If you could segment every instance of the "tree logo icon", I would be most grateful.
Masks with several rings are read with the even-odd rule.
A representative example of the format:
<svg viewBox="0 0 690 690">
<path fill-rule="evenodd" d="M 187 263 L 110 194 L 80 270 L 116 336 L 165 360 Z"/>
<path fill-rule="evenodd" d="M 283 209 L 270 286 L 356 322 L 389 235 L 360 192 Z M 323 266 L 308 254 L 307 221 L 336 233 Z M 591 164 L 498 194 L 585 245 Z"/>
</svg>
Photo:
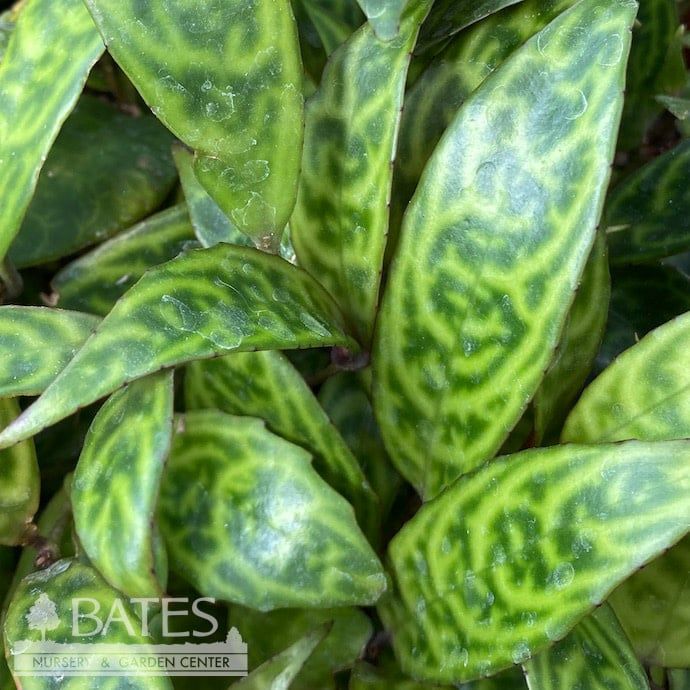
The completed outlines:
<svg viewBox="0 0 690 690">
<path fill-rule="evenodd" d="M 29 629 L 34 630 L 40 630 L 43 643 L 46 639 L 46 631 L 55 630 L 59 625 L 59 621 L 56 604 L 44 593 L 42 593 L 31 608 L 26 616 Z"/>
</svg>

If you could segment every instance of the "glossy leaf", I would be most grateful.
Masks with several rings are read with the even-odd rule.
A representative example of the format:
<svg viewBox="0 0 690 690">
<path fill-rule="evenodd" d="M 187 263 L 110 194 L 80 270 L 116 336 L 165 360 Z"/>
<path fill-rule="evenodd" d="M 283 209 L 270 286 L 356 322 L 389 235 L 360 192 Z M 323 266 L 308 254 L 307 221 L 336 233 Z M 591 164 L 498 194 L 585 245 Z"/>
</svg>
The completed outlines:
<svg viewBox="0 0 690 690">
<path fill-rule="evenodd" d="M 90 69 L 103 51 L 103 44 L 93 23 L 81 0 L 66 0 L 57 4 L 54 0 L 29 0 L 20 13 L 0 66 L 0 187 L 3 191 L 3 209 L 0 221 L 0 258 L 4 257 L 19 229 L 34 191 L 40 170 L 62 124 L 72 109 L 83 87 Z"/>
<path fill-rule="evenodd" d="M 196 236 L 203 247 L 210 247 L 221 242 L 246 246 L 251 246 L 252 242 L 246 235 L 240 232 L 209 195 L 196 177 L 193 164 L 194 160 L 193 154 L 181 146 L 174 146 L 173 154 Z"/>
<path fill-rule="evenodd" d="M 323 76 L 321 88 L 310 100 L 307 109 L 304 161 L 297 204 L 291 222 L 292 238 L 300 265 L 314 275 L 337 300 L 364 345 L 369 342 L 377 307 L 389 216 L 392 170 L 410 54 L 421 22 L 429 8 L 430 0 L 415 0 L 405 15 L 400 35 L 389 43 L 380 43 L 369 25 L 364 26 L 331 56 Z"/>
<path fill-rule="evenodd" d="M 315 28 L 328 55 L 334 52 L 341 44 L 345 42 L 354 31 L 361 26 L 365 18 L 355 0 L 304 0 L 304 7 Z"/>
<path fill-rule="evenodd" d="M 304 379 L 284 355 L 276 351 L 237 353 L 219 359 L 194 362 L 188 366 L 185 381 L 185 394 L 187 409 L 217 409 L 229 414 L 258 417 L 265 420 L 272 431 L 305 448 L 314 456 L 314 467 L 325 480 L 354 506 L 365 531 L 373 531 L 379 517 L 377 501 L 356 459 L 320 405 Z"/>
<path fill-rule="evenodd" d="M 267 661 L 249 675 L 231 687 L 241 690 L 285 690 L 289 687 L 292 688 L 292 681 L 298 674 L 316 647 L 328 632 L 328 626 L 320 626 L 284 651 Z"/>
<path fill-rule="evenodd" d="M 40 493 L 40 476 L 33 441 L 28 440 L 12 448 L 0 452 L 0 545 L 14 545 L 21 542 L 38 508 Z M 0 425 L 5 426 L 18 416 L 20 409 L 18 403 L 12 399 L 0 399 Z"/>
<path fill-rule="evenodd" d="M 690 140 L 679 144 L 669 152 L 656 158 L 616 186 L 609 197 L 604 218 L 612 262 L 617 264 L 642 262 L 670 256 L 690 249 L 690 189 L 686 183 L 690 170 Z"/>
<path fill-rule="evenodd" d="M 686 121 L 690 116 L 690 99 L 670 96 L 657 96 L 656 100 L 660 103 L 676 118 L 681 121 Z"/>
<path fill-rule="evenodd" d="M 18 266 L 31 266 L 66 256 L 109 237 L 151 213 L 163 202 L 176 181 L 175 169 L 169 152 L 172 136 L 151 116 L 130 117 L 94 97 L 83 97 L 66 122 L 50 151 L 19 233 L 9 252 L 10 259 Z"/>
<path fill-rule="evenodd" d="M 109 587 L 96 571 L 88 566 L 72 560 L 61 560 L 47 569 L 27 576 L 16 590 L 8 610 L 4 628 L 11 669 L 13 656 L 20 653 L 31 653 L 30 643 L 41 643 L 41 629 L 32 625 L 29 613 L 40 597 L 47 597 L 55 606 L 55 628 L 45 632 L 46 639 L 57 643 L 95 644 L 135 644 L 146 645 L 150 640 L 140 634 L 141 623 L 127 601 L 116 591 Z M 127 624 L 114 623 L 108 627 L 107 632 L 76 637 L 72 635 L 73 599 L 86 597 L 94 599 L 100 604 L 101 610 L 110 611 L 115 601 L 120 600 L 120 610 Z M 60 676 L 58 681 L 56 676 L 26 676 L 16 677 L 17 685 L 25 690 L 42 690 L 58 686 L 70 690 L 87 687 L 97 690 L 102 688 L 125 687 L 119 681 L 125 680 L 121 677 L 116 684 L 104 676 L 98 679 L 75 676 Z M 171 681 L 165 676 L 143 676 L 131 675 L 126 678 L 126 686 L 131 690 L 172 690 Z M 81 623 L 83 630 L 94 630 L 94 623 L 89 621 Z"/>
<path fill-rule="evenodd" d="M 164 0 L 153 6 L 130 0 L 85 0 L 112 54 L 154 112 L 184 143 L 197 151 L 196 174 L 203 185 L 237 227 L 263 248 L 276 249 L 295 202 L 303 136 L 302 69 L 298 46 L 297 31 L 288 0 L 236 0 L 220 3 L 209 0 L 193 3 Z"/>
<path fill-rule="evenodd" d="M 260 420 L 207 410 L 186 414 L 178 431 L 161 492 L 159 521 L 169 549 L 171 564 L 203 594 L 264 611 L 284 607 L 324 608 L 375 603 L 387 585 L 380 563 L 357 526 L 350 506 L 315 474 L 307 452 L 268 432 Z"/>
<path fill-rule="evenodd" d="M 119 298 L 142 277 L 147 270 L 173 258 L 183 251 L 198 246 L 185 205 L 178 205 L 148 218 L 127 231 L 120 234 L 70 263 L 58 272 L 51 283 L 54 293 L 53 297 L 59 307 L 79 310 L 103 316 L 107 315 Z"/>
<path fill-rule="evenodd" d="M 581 621 L 565 639 L 540 654 L 525 664 L 525 669 L 529 690 L 560 690 L 564 688 L 580 688 L 590 690 L 649 690 L 649 682 L 614 613 L 607 604 Z"/>
<path fill-rule="evenodd" d="M 6 447 L 26 438 L 132 381 L 160 370 L 195 360 L 254 349 L 285 349 L 334 345 L 352 347 L 353 343 L 341 330 L 339 313 L 327 294 L 304 272 L 278 258 L 257 251 L 223 244 L 209 249 L 192 251 L 149 271 L 115 306 L 88 341 L 40 398 L 0 435 L 0 447 Z"/>
<path fill-rule="evenodd" d="M 303 609 L 288 609 L 266 613 L 260 613 L 239 607 L 232 607 L 229 618 L 242 631 L 242 635 L 250 650 L 250 670 L 278 653 L 288 644 L 294 643 L 320 623 L 333 623 L 330 631 L 314 650 L 311 656 L 290 686 L 290 690 L 334 690 L 336 686 L 333 676 L 335 672 L 350 668 L 360 656 L 372 633 L 372 626 L 368 617 L 362 612 L 353 608 L 315 610 Z"/>
<path fill-rule="evenodd" d="M 599 350 L 607 320 L 611 284 L 605 235 L 598 233 L 596 242 L 584 271 L 581 284 L 577 292 L 554 358 L 549 367 L 534 400 L 536 441 L 557 439 L 561 428 L 576 397 L 584 385 Z"/>
<path fill-rule="evenodd" d="M 13 8 L 12 8 L 0 13 L 0 62 L 3 58 L 11 35 L 15 27 L 18 12 Z M 3 663 L 0 660 L 0 665 Z"/>
<path fill-rule="evenodd" d="M 424 507 L 392 540 L 389 552 L 400 596 L 387 598 L 378 606 L 387 628 L 392 631 L 397 655 L 406 673 L 440 682 L 456 682 L 477 678 L 526 661 L 566 635 L 582 617 L 601 603 L 620 582 L 680 539 L 689 530 L 690 508 L 686 499 L 690 480 L 690 441 L 645 444 L 637 442 L 591 446 L 568 445 L 529 451 L 494 461 L 464 477 Z"/>
<path fill-rule="evenodd" d="M 564 442 L 597 443 L 629 439 L 666 440 L 690 437 L 690 365 L 688 361 L 690 354 L 690 312 L 653 331 L 638 343 L 620 356 L 586 389 L 567 420 L 561 437 Z"/>
<path fill-rule="evenodd" d="M 58 375 L 99 324 L 100 319 L 87 314 L 40 307 L 2 306 L 0 310 L 0 349 L 3 355 L 0 361 L 0 397 L 11 397 L 37 395 L 43 392 Z"/>
<path fill-rule="evenodd" d="M 417 0 L 357 0 L 369 23 L 378 38 L 384 41 L 389 41 L 397 37 L 402 31 L 403 16 L 405 11 L 419 1 Z"/>
<path fill-rule="evenodd" d="M 620 112 L 630 28 L 637 6 L 628 0 L 583 0 L 560 16 L 512 55 L 464 104 L 430 160 L 407 213 L 377 326 L 374 350 L 374 405 L 388 451 L 399 470 L 426 499 L 435 496 L 448 482 L 494 455 L 519 419 L 538 386 L 551 359 L 592 243 L 608 180 Z"/>
<path fill-rule="evenodd" d="M 161 479 L 172 441 L 173 409 L 173 372 L 167 371 L 139 380 L 114 394 L 99 411 L 90 428 L 75 473 L 72 488 L 72 501 L 76 530 L 82 546 L 92 563 L 112 586 L 131 597 L 159 597 L 165 585 L 166 573 L 156 573 L 154 519 Z"/>
</svg>

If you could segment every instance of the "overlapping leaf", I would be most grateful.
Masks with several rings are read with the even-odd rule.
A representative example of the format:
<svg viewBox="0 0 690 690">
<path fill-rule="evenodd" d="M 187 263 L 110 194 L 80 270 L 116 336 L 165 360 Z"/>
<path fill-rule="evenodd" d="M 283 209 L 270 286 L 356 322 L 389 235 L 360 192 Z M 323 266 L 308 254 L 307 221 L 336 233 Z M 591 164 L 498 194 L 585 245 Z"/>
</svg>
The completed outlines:
<svg viewBox="0 0 690 690">
<path fill-rule="evenodd" d="M 198 152 L 195 169 L 199 180 L 235 225 L 263 248 L 276 250 L 295 202 L 303 136 L 302 70 L 295 23 L 288 0 L 237 0 L 221 3 L 206 0 L 190 4 L 167 0 L 151 5 L 129 0 L 85 0 L 112 54 L 155 113 L 183 142 Z"/>
<path fill-rule="evenodd" d="M 0 447 L 6 447 L 26 438 L 132 381 L 159 370 L 199 359 L 255 349 L 287 349 L 336 345 L 354 348 L 354 343 L 341 331 L 341 316 L 330 298 L 317 283 L 304 272 L 280 259 L 252 249 L 221 244 L 213 248 L 189 252 L 148 272 L 115 306 L 92 336 L 40 398 L 0 435 Z"/>
<path fill-rule="evenodd" d="M 186 413 L 176 437 L 161 491 L 160 522 L 173 566 L 203 594 L 263 610 L 290 607 L 324 608 L 375 603 L 386 587 L 386 578 L 375 555 L 356 524 L 351 506 L 316 475 L 306 451 L 268 432 L 261 421 L 245 417 L 231 417 L 221 412 L 208 410 Z"/>
<path fill-rule="evenodd" d="M 564 688 L 586 688 L 590 690 L 649 690 L 649 682 L 614 613 L 608 605 L 604 605 L 578 624 L 565 639 L 540 654 L 525 664 L 525 669 L 529 690 L 560 690 Z"/>
<path fill-rule="evenodd" d="M 2 216 L 0 220 L 0 258 L 4 257 L 19 229 L 34 191 L 40 170 L 47 154 L 62 124 L 72 109 L 82 89 L 90 69 L 103 51 L 103 44 L 93 23 L 81 0 L 67 0 L 57 3 L 52 0 L 29 0 L 21 10 L 0 67 L 0 187 L 3 191 Z"/>
<path fill-rule="evenodd" d="M 408 209 L 377 327 L 374 350 L 374 405 L 386 445 L 396 466 L 426 499 L 433 496 L 457 476 L 495 454 L 536 391 L 556 345 L 594 237 L 608 179 L 620 114 L 629 32 L 637 7 L 628 0 L 581 0 L 523 46 L 466 101 L 427 166 L 419 187 Z"/>
<path fill-rule="evenodd" d="M 72 488 L 72 503 L 76 530 L 84 550 L 94 565 L 111 585 L 131 597 L 159 597 L 165 586 L 167 571 L 159 572 L 156 561 L 154 518 L 161 479 L 172 441 L 173 409 L 173 380 L 171 370 L 136 381 L 113 395 L 99 411 L 90 427 L 74 477 Z"/>
<path fill-rule="evenodd" d="M 429 8 L 430 0 L 415 0 L 405 14 L 399 36 L 389 43 L 381 43 L 367 24 L 334 53 L 324 73 L 321 88 L 308 104 L 303 167 L 297 204 L 291 223 L 292 237 L 300 264 L 315 276 L 335 296 L 363 343 L 369 343 L 377 306 L 388 224 L 392 169 L 410 54 L 421 22 Z"/>
<path fill-rule="evenodd" d="M 376 534 L 379 520 L 377 501 L 356 459 L 321 407 L 303 378 L 284 355 L 276 351 L 238 353 L 214 360 L 198 361 L 188 366 L 185 383 L 187 409 L 217 409 L 230 414 L 263 418 L 272 430 L 284 438 L 304 447 L 313 455 L 315 468 L 324 479 L 354 506 L 361 524 L 368 533 Z"/>
<path fill-rule="evenodd" d="M 40 476 L 33 441 L 28 440 L 12 448 L 0 452 L 0 545 L 14 545 L 20 543 L 38 508 L 40 493 Z M 7 426 L 19 413 L 19 405 L 14 399 L 0 399 L 0 425 Z"/>
<path fill-rule="evenodd" d="M 101 241 L 139 220 L 158 208 L 176 181 L 175 169 L 169 152 L 172 135 L 151 116 L 131 117 L 93 97 L 83 97 L 59 134 L 45 164 L 19 233 L 9 252 L 10 259 L 18 266 L 35 265 L 68 255 L 84 247 Z"/>
<path fill-rule="evenodd" d="M 415 4 L 416 0 L 357 0 L 368 21 L 378 38 L 384 41 L 389 41 L 395 38 L 402 30 L 403 17 L 404 13 L 409 6 Z"/>
<path fill-rule="evenodd" d="M 313 0 L 303 0 L 305 10 L 315 27 L 326 51 L 330 55 L 362 24 L 365 18 L 359 8 L 356 0 Z"/>
<path fill-rule="evenodd" d="M 106 316 L 118 299 L 151 268 L 172 259 L 184 250 L 198 247 L 185 205 L 179 205 L 149 217 L 129 230 L 98 246 L 95 250 L 80 257 L 60 270 L 50 283 L 58 306 Z"/>
<path fill-rule="evenodd" d="M 480 677 L 528 660 L 567 634 L 583 616 L 603 601 L 620 582 L 686 534 L 690 520 L 687 492 L 690 486 L 690 441 L 645 444 L 634 441 L 620 444 L 581 446 L 569 445 L 530 451 L 497 460 L 464 477 L 424 507 L 391 542 L 390 555 L 400 595 L 389 597 L 378 606 L 388 629 L 393 632 L 396 651 L 404 670 L 412 675 L 442 682 L 456 682 Z"/>
<path fill-rule="evenodd" d="M 2 306 L 0 310 L 0 349 L 3 354 L 0 364 L 0 397 L 27 396 L 41 394 L 63 369 L 101 321 L 97 317 L 82 313 L 38 307 Z"/>
</svg>

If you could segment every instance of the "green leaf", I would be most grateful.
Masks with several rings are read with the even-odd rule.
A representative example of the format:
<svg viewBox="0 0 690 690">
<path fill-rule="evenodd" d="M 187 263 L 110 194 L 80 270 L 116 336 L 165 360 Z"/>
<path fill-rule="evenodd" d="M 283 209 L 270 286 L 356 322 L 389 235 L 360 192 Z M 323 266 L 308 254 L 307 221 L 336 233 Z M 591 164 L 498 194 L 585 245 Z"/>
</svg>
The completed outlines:
<svg viewBox="0 0 690 690">
<path fill-rule="evenodd" d="M 76 530 L 83 548 L 92 563 L 112 586 L 131 597 L 159 597 L 165 588 L 166 572 L 156 572 L 154 519 L 161 479 L 172 441 L 173 411 L 173 375 L 169 370 L 140 380 L 113 394 L 97 414 L 90 428 L 76 469 L 72 486 L 72 503 Z"/>
<path fill-rule="evenodd" d="M 3 355 L 0 361 L 0 397 L 32 396 L 42 393 L 64 368 L 101 321 L 97 317 L 80 313 L 40 307 L 10 306 L 0 306 L 0 349 Z"/>
<path fill-rule="evenodd" d="M 197 180 L 193 165 L 194 159 L 193 154 L 181 146 L 174 146 L 173 154 L 196 236 L 203 247 L 210 247 L 222 242 L 247 246 L 252 246 L 252 242 L 246 235 L 239 231 Z"/>
<path fill-rule="evenodd" d="M 567 419 L 562 436 L 562 442 L 596 443 L 635 439 L 650 441 L 690 438 L 690 364 L 688 360 L 690 353 L 690 313 L 686 313 L 650 333 L 637 344 L 618 357 L 585 391 Z"/>
<path fill-rule="evenodd" d="M 598 233 L 593 250 L 584 271 L 581 284 L 577 292 L 554 358 L 534 399 L 536 443 L 540 445 L 543 439 L 557 441 L 560 431 L 574 400 L 583 387 L 598 353 L 607 320 L 611 286 L 605 235 Z"/>
<path fill-rule="evenodd" d="M 404 671 L 414 676 L 442 682 L 456 682 L 478 678 L 528 660 L 565 635 L 627 577 L 685 535 L 690 521 L 687 493 L 690 488 L 690 441 L 644 444 L 634 441 L 620 444 L 580 446 L 570 445 L 528 451 L 496 460 L 457 481 L 440 496 L 427 504 L 392 540 L 389 552 L 400 595 L 387 598 L 378 606 L 387 628 L 393 632 L 395 649 Z"/>
<path fill-rule="evenodd" d="M 419 0 L 357 0 L 369 23 L 378 38 L 383 41 L 390 41 L 397 37 L 402 31 L 403 16 L 405 11 L 416 4 L 419 4 Z"/>
<path fill-rule="evenodd" d="M 290 690 L 335 690 L 333 674 L 351 667 L 361 655 L 372 633 L 372 625 L 368 617 L 362 612 L 353 608 L 315 610 L 301 609 L 288 609 L 266 613 L 260 613 L 239 607 L 232 607 L 229 619 L 242 631 L 242 635 L 250 650 L 251 669 L 278 653 L 288 644 L 294 643 L 320 623 L 332 622 L 332 627 L 326 637 L 321 641 L 290 686 Z"/>
<path fill-rule="evenodd" d="M 305 448 L 314 456 L 314 467 L 327 482 L 353 505 L 365 531 L 377 532 L 379 517 L 377 500 L 356 459 L 320 405 L 306 382 L 285 356 L 277 351 L 238 353 L 213 360 L 198 361 L 188 365 L 185 380 L 185 396 L 187 409 L 216 409 L 234 415 L 258 417 L 265 420 L 271 430 L 288 440 Z"/>
<path fill-rule="evenodd" d="M 147 272 L 141 280 L 121 298 L 93 335 L 39 399 L 0 435 L 0 448 L 9 446 L 33 435 L 89 404 L 113 392 L 127 383 L 160 370 L 195 360 L 254 349 L 287 349 L 335 345 L 354 348 L 354 343 L 341 331 L 341 317 L 329 296 L 304 272 L 280 259 L 255 250 L 222 244 L 210 249 L 191 251 Z"/>
<path fill-rule="evenodd" d="M 360 663 L 353 670 L 349 686 L 349 690 L 451 690 L 450 686 L 444 687 L 414 681 L 394 674 L 386 671 L 379 670 L 365 663 Z"/>
<path fill-rule="evenodd" d="M 429 8 L 430 0 L 416 0 L 405 14 L 400 35 L 391 42 L 381 44 L 368 24 L 363 27 L 332 55 L 324 73 L 320 90 L 310 99 L 307 110 L 304 160 L 297 204 L 291 222 L 292 238 L 300 265 L 314 275 L 337 300 L 364 345 L 369 343 L 377 308 L 389 217 L 392 170 L 410 55 L 420 24 Z"/>
<path fill-rule="evenodd" d="M 76 102 L 91 68 L 103 51 L 103 44 L 93 23 L 81 0 L 28 0 L 20 13 L 0 67 L 0 187 L 3 191 L 3 209 L 0 221 L 0 258 L 4 257 L 19 229 L 36 186 L 38 175 L 57 133 Z"/>
<path fill-rule="evenodd" d="M 669 686 L 670 690 L 690 690 L 690 670 L 682 669 L 668 669 Z"/>
<path fill-rule="evenodd" d="M 88 566 L 72 560 L 62 560 L 45 570 L 31 574 L 24 579 L 15 592 L 8 610 L 4 628 L 6 645 L 11 669 L 14 655 L 21 653 L 32 653 L 27 643 L 40 643 L 42 630 L 38 623 L 32 623 L 31 610 L 39 600 L 55 607 L 55 616 L 47 621 L 46 640 L 66 644 L 136 644 L 145 645 L 152 641 L 141 634 L 142 624 L 127 601 L 123 600 L 117 591 L 111 589 L 95 570 Z M 173 686 L 166 676 L 138 676 L 133 674 L 115 682 L 107 677 L 56 676 L 28 676 L 16 677 L 17 685 L 25 690 L 45 690 L 59 686 L 71 690 L 88 687 L 93 690 L 126 687 L 131 690 L 171 690 Z M 119 600 L 119 611 L 128 624 L 112 623 L 105 632 L 76 637 L 72 635 L 73 606 L 77 605 L 73 600 L 85 597 L 92 598 L 99 603 L 102 611 L 109 612 L 115 602 Z M 83 631 L 94 630 L 95 626 L 92 621 L 81 621 Z"/>
<path fill-rule="evenodd" d="M 303 136 L 302 70 L 296 28 L 288 0 L 232 0 L 220 3 L 209 0 L 190 4 L 164 0 L 152 6 L 132 0 L 85 0 L 112 54 L 154 112 L 184 143 L 197 151 L 196 176 L 234 224 L 260 247 L 276 250 L 295 203 Z"/>
<path fill-rule="evenodd" d="M 40 493 L 40 476 L 33 441 L 29 440 L 12 448 L 0 452 L 0 545 L 14 545 L 21 542 L 38 508 Z M 17 417 L 20 411 L 18 403 L 12 399 L 0 399 L 0 425 L 4 427 Z"/>
<path fill-rule="evenodd" d="M 656 158 L 619 183 L 609 196 L 603 222 L 607 234 L 612 263 L 623 264 L 643 262 L 670 256 L 690 249 L 690 187 L 686 184 L 690 171 L 690 141 L 684 141 L 665 154 Z"/>
<path fill-rule="evenodd" d="M 103 316 L 107 315 L 119 298 L 151 268 L 172 259 L 184 250 L 197 247 L 191 223 L 185 206 L 181 204 L 152 216 L 132 228 L 101 244 L 97 248 L 73 261 L 59 271 L 50 283 L 54 293 L 53 297 L 59 307 L 79 310 Z"/>
<path fill-rule="evenodd" d="M 670 96 L 657 96 L 656 100 L 660 103 L 676 118 L 681 121 L 686 121 L 690 116 L 690 99 Z"/>
<path fill-rule="evenodd" d="M 303 0 L 304 8 L 315 28 L 328 55 L 332 54 L 362 24 L 365 18 L 359 8 L 356 0 Z"/>
<path fill-rule="evenodd" d="M 188 412 L 181 421 L 160 494 L 160 525 L 169 549 L 171 566 L 203 594 L 264 611 L 288 607 L 324 608 L 375 603 L 387 585 L 378 559 L 357 526 L 351 506 L 317 476 L 306 451 L 268 432 L 262 421 L 246 417 L 231 417 L 219 411 Z"/>
<path fill-rule="evenodd" d="M 536 391 L 554 351 L 594 238 L 609 175 L 622 99 L 625 64 L 636 5 L 628 0 L 582 0 L 526 43 L 465 102 L 428 164 L 420 185 L 408 209 L 377 326 L 374 349 L 374 406 L 388 450 L 398 469 L 426 499 L 434 496 L 450 481 L 495 454 Z"/>
<path fill-rule="evenodd" d="M 83 97 L 66 122 L 48 156 L 20 231 L 9 252 L 10 259 L 19 267 L 43 263 L 66 256 L 109 237 L 151 213 L 163 202 L 176 181 L 175 169 L 169 152 L 172 136 L 151 116 L 130 117 L 94 97 Z"/>
<path fill-rule="evenodd" d="M 241 679 L 238 683 L 231 686 L 238 690 L 285 690 L 289 687 L 292 688 L 292 681 L 298 674 L 316 647 L 328 633 L 328 626 L 324 625 L 317 628 L 273 658 L 267 661 L 245 678 Z"/>
<path fill-rule="evenodd" d="M 564 688 L 585 688 L 589 690 L 649 690 L 649 682 L 614 613 L 608 605 L 604 605 L 580 622 L 565 639 L 540 654 L 524 665 L 530 690 L 560 690 Z"/>
</svg>

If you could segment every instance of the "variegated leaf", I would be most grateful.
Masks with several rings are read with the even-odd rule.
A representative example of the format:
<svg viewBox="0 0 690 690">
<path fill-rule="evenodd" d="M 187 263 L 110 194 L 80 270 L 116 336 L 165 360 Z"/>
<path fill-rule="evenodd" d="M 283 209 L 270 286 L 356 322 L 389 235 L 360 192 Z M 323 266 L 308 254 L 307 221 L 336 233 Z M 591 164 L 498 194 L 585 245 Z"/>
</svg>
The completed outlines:
<svg viewBox="0 0 690 690">
<path fill-rule="evenodd" d="M 430 6 L 429 0 L 415 0 L 405 14 L 399 36 L 389 43 L 380 43 L 369 24 L 364 26 L 333 54 L 325 71 L 320 90 L 310 99 L 307 110 L 304 160 L 297 204 L 291 222 L 292 238 L 300 264 L 317 278 L 336 299 L 364 345 L 369 343 L 377 308 L 389 217 L 392 170 L 410 53 L 421 23 Z"/>
<path fill-rule="evenodd" d="M 553 353 L 593 241 L 610 172 L 620 114 L 630 26 L 637 10 L 632 0 L 581 0 L 520 48 L 465 102 L 429 163 L 407 213 L 378 322 L 374 348 L 374 405 L 386 445 L 396 466 L 426 499 L 432 497 L 452 480 L 495 454 L 535 393 Z"/>
<path fill-rule="evenodd" d="M 331 54 L 341 45 L 359 28 L 365 19 L 355 0 L 304 0 L 304 7 L 319 35 L 327 54 Z"/>
<path fill-rule="evenodd" d="M 368 21 L 377 37 L 383 41 L 390 41 L 397 37 L 402 31 L 403 16 L 405 11 L 412 5 L 418 2 L 418 0 L 357 0 Z"/>
<path fill-rule="evenodd" d="M 342 331 L 340 314 L 330 298 L 317 283 L 304 272 L 282 260 L 252 249 L 221 244 L 209 249 L 191 251 L 147 272 L 141 280 L 123 296 L 78 353 L 38 400 L 0 434 L 0 448 L 9 446 L 33 435 L 77 410 L 113 392 L 127 383 L 152 373 L 197 359 L 210 358 L 235 351 L 330 346 L 356 347 Z"/>
<path fill-rule="evenodd" d="M 378 503 L 356 459 L 320 405 L 304 379 L 283 354 L 276 351 L 237 353 L 213 360 L 197 361 L 188 366 L 185 378 L 185 394 L 187 409 L 217 409 L 230 414 L 257 417 L 265 420 L 272 431 L 310 451 L 314 459 L 314 467 L 325 480 L 352 504 L 365 531 L 376 535 L 379 525 Z"/>
<path fill-rule="evenodd" d="M 19 15 L 0 66 L 0 187 L 3 191 L 3 208 L 0 220 L 0 259 L 5 256 L 17 233 L 32 197 L 41 167 L 62 124 L 74 106 L 91 68 L 103 51 L 103 44 L 93 23 L 81 0 L 27 0 Z"/>
<path fill-rule="evenodd" d="M 161 491 L 159 518 L 173 567 L 203 594 L 264 611 L 276 608 L 295 607 L 324 608 L 375 603 L 386 587 L 386 578 L 377 558 L 356 524 L 351 506 L 317 476 L 306 451 L 266 431 L 263 421 L 246 417 L 231 417 L 216 410 L 189 412 L 181 419 Z"/>
<path fill-rule="evenodd" d="M 173 419 L 173 371 L 166 371 L 134 382 L 111 396 L 96 416 L 87 435 L 72 484 L 72 503 L 76 530 L 82 546 L 92 563 L 112 586 L 131 597 L 157 597 L 164 591 L 168 568 L 161 572 L 157 569 L 155 515 L 160 483 L 171 446 Z"/>
<path fill-rule="evenodd" d="M 395 650 L 404 670 L 414 676 L 445 683 L 471 680 L 526 661 L 566 635 L 582 617 L 601 603 L 626 578 L 684 536 L 690 524 L 690 506 L 686 498 L 690 485 L 690 442 L 630 443 L 582 446 L 568 445 L 523 452 L 487 464 L 459 480 L 423 508 L 391 541 L 390 556 L 399 594 L 384 599 L 378 608 L 394 639 Z"/>
<path fill-rule="evenodd" d="M 259 247 L 277 251 L 283 231 L 293 209 L 297 188 L 303 131 L 302 70 L 295 23 L 288 0 L 233 0 L 221 3 L 211 0 L 196 1 L 162 0 L 153 5 L 130 0 L 85 0 L 112 54 L 154 112 L 184 143 L 197 151 L 196 176 L 240 231 L 250 236 Z"/>
</svg>

